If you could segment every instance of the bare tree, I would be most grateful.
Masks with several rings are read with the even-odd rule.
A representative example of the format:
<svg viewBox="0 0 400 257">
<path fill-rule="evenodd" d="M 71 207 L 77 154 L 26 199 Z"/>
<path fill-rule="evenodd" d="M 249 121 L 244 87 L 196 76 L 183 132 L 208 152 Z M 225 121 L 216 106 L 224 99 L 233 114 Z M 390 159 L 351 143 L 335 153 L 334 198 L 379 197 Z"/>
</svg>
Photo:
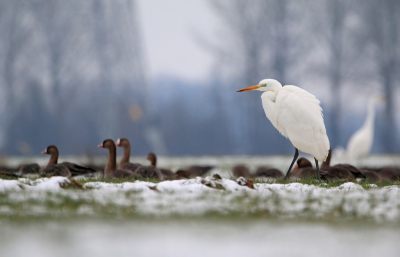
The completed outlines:
<svg viewBox="0 0 400 257">
<path fill-rule="evenodd" d="M 396 130 L 396 119 L 394 103 L 395 101 L 395 89 L 398 88 L 399 78 L 397 75 L 399 74 L 399 57 L 400 39 L 399 35 L 400 21 L 399 15 L 400 11 L 400 2 L 395 0 L 385 0 L 383 1 L 367 1 L 364 19 L 368 26 L 370 38 L 376 47 L 375 55 L 373 57 L 377 64 L 379 77 L 385 94 L 387 99 L 385 109 L 385 131 L 383 139 L 388 152 L 398 151 L 399 149 Z"/>
</svg>

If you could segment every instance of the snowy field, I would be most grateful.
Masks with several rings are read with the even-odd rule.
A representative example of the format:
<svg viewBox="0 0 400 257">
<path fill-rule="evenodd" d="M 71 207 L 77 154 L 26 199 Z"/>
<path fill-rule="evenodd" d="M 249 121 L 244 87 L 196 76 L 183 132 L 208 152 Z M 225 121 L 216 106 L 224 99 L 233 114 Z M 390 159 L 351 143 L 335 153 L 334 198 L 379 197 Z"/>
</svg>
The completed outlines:
<svg viewBox="0 0 400 257">
<path fill-rule="evenodd" d="M 344 220 L 359 220 L 375 222 L 400 222 L 400 185 L 393 185 L 379 188 L 374 184 L 361 185 L 351 182 L 344 183 L 335 187 L 331 187 L 323 183 L 319 185 L 309 185 L 295 182 L 287 184 L 267 183 L 254 183 L 254 189 L 230 179 L 211 177 L 159 182 L 155 183 L 144 181 L 126 182 L 120 183 L 90 182 L 80 181 L 84 189 L 75 189 L 65 188 L 74 186 L 67 178 L 61 177 L 34 179 L 0 180 L 0 217 L 16 218 L 45 217 L 116 217 L 204 217 L 215 215 L 220 216 L 265 217 L 289 220 L 295 219 L 331 221 Z"/>
<path fill-rule="evenodd" d="M 0 180 L 0 240 L 1 256 L 80 256 L 265 256 L 272 253 L 281 256 L 322 256 L 358 256 L 399 256 L 400 250 L 397 246 L 400 237 L 400 185 L 395 184 L 387 186 L 352 182 L 332 184 L 317 183 L 316 185 L 293 182 L 286 184 L 269 182 L 263 183 L 254 183 L 254 188 L 242 185 L 228 175 L 232 166 L 239 163 L 247 165 L 253 169 L 261 164 L 279 168 L 285 166 L 290 157 L 223 157 L 177 158 L 160 158 L 160 166 L 176 169 L 194 164 L 211 164 L 216 166 L 212 173 L 221 174 L 222 178 L 212 176 L 183 180 L 158 182 L 138 181 L 118 183 L 102 182 L 95 179 L 72 181 L 63 177 L 9 180 Z M 398 157 L 384 156 L 363 160 L 365 166 L 397 165 Z"/>
</svg>

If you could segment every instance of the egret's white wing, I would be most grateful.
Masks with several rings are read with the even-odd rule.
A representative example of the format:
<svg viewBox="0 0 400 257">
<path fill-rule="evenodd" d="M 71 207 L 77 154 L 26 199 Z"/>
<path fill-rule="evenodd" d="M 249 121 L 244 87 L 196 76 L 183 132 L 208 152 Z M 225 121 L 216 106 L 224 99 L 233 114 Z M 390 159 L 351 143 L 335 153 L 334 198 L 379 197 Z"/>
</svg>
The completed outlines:
<svg viewBox="0 0 400 257">
<path fill-rule="evenodd" d="M 322 161 L 326 159 L 330 147 L 329 140 L 327 136 L 322 114 L 322 110 L 315 96 L 300 88 L 295 86 L 284 86 L 279 92 L 276 101 L 276 114 L 278 130 L 280 131 L 284 131 L 283 135 L 287 136 L 294 146 L 301 151 L 308 153 L 315 157 L 317 160 Z"/>
</svg>

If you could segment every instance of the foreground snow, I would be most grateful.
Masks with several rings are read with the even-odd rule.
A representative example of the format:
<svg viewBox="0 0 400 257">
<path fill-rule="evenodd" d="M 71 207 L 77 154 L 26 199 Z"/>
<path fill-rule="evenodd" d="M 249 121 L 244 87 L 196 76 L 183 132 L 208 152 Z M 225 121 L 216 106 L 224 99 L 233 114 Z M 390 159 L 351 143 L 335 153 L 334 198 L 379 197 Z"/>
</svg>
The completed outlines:
<svg viewBox="0 0 400 257">
<path fill-rule="evenodd" d="M 229 179 L 199 178 L 155 183 L 140 181 L 120 183 L 88 182 L 84 184 L 83 189 L 72 190 L 63 188 L 71 183 L 66 177 L 52 177 L 33 180 L 27 179 L 11 180 L 0 180 L 0 216 L 75 216 L 94 216 L 115 215 L 123 217 L 131 215 L 148 216 L 182 215 L 189 216 L 200 216 L 210 214 L 226 215 L 230 214 L 251 215 L 259 215 L 271 217 L 282 217 L 287 219 L 302 218 L 333 219 L 363 219 L 380 221 L 400 221 L 400 193 L 399 186 L 390 186 L 381 188 L 371 185 L 371 189 L 366 190 L 359 185 L 351 182 L 345 183 L 337 187 L 329 188 L 322 186 L 307 185 L 299 183 L 281 184 L 274 184 L 260 183 L 254 184 L 254 189 L 242 185 Z"/>
<path fill-rule="evenodd" d="M 43 220 L 22 223 L 16 222 L 4 222 L 0 231 L 0 245 L 2 256 L 38 256 L 42 257 L 65 256 L 83 257 L 92 256 L 98 257 L 119 256 L 130 256 L 151 257 L 155 256 L 172 257 L 189 256 L 193 257 L 216 256 L 242 257 L 247 256 L 268 256 L 291 257 L 296 256 L 319 257 L 349 257 L 400 256 L 400 249 L 398 245 L 400 238 L 397 225 L 365 225 L 344 223 L 302 222 L 257 220 L 219 219 L 146 219 L 137 220 L 87 219 L 83 218 L 71 221 Z"/>
</svg>

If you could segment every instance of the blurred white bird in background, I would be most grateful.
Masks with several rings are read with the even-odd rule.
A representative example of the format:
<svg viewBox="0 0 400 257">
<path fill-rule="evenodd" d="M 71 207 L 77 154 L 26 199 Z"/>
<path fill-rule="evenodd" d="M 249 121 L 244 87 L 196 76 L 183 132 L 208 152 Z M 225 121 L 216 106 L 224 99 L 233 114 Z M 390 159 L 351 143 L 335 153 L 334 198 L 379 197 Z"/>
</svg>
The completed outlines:
<svg viewBox="0 0 400 257">
<path fill-rule="evenodd" d="M 348 142 L 347 149 L 347 157 L 354 159 L 358 159 L 369 154 L 371 150 L 373 142 L 374 132 L 375 107 L 376 104 L 386 100 L 385 96 L 376 96 L 369 99 L 367 107 L 368 109 L 367 116 L 362 127 L 353 134 L 350 138 Z"/>
<path fill-rule="evenodd" d="M 257 85 L 248 87 L 237 91 L 238 92 L 253 90 L 265 91 L 262 95 L 262 104 L 266 115 L 276 129 L 284 136 L 289 139 L 295 148 L 295 155 L 286 175 L 285 180 L 299 155 L 298 150 L 312 155 L 315 160 L 318 178 L 319 176 L 319 170 L 318 161 L 323 162 L 328 155 L 330 144 L 326 132 L 319 100 L 313 95 L 298 87 L 290 85 L 282 86 L 279 82 L 273 79 L 264 79 Z"/>
</svg>

